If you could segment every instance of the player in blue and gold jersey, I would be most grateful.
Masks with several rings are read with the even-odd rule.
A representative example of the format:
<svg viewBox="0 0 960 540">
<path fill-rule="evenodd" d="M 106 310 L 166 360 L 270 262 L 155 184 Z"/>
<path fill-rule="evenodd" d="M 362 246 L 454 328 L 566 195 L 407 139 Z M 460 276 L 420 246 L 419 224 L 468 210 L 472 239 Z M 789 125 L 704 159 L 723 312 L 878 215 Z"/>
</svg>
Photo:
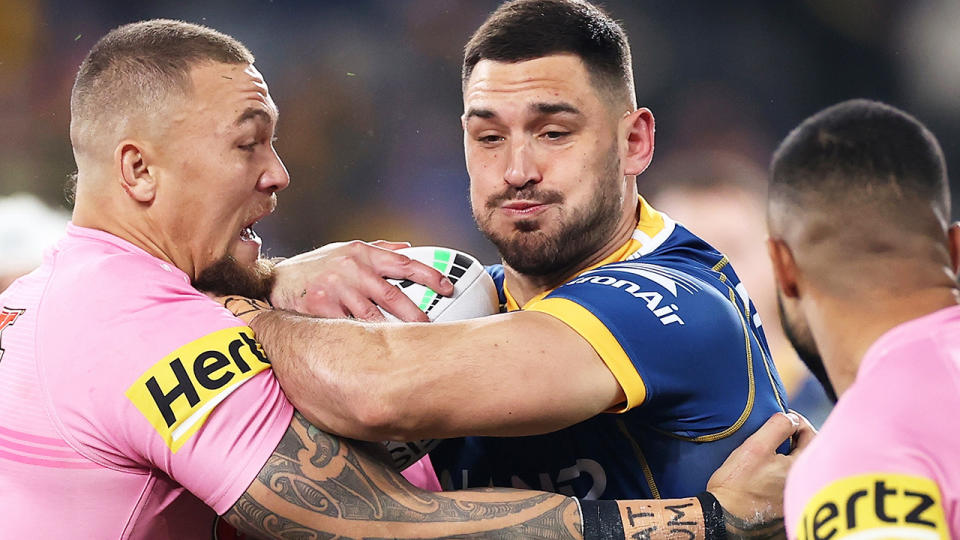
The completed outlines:
<svg viewBox="0 0 960 540">
<path fill-rule="evenodd" d="M 597 361 L 609 369 L 611 380 L 593 379 L 591 398 L 608 397 L 602 412 L 550 434 L 529 430 L 515 438 L 470 437 L 444 442 L 430 455 L 446 487 L 529 486 L 584 497 L 685 497 L 700 491 L 725 456 L 773 414 L 785 410 L 784 393 L 753 305 L 726 258 L 682 226 L 651 207 L 639 196 L 636 178 L 652 161 L 655 124 L 650 110 L 636 107 L 628 40 L 616 21 L 587 3 L 565 0 L 520 0 L 503 4 L 474 34 L 466 47 L 463 71 L 465 149 L 474 215 L 481 231 L 498 247 L 504 265 L 491 268 L 510 315 L 543 314 L 564 324 L 553 337 L 558 351 L 515 390 L 542 391 L 538 382 L 551 377 L 577 379 L 590 376 Z M 547 418 L 566 406 L 552 402 L 584 400 L 573 383 L 557 383 L 556 396 L 540 396 L 540 414 Z M 564 362 L 559 349 L 570 329 L 591 347 L 576 367 Z"/>
<path fill-rule="evenodd" d="M 523 437 L 469 437 L 446 441 L 430 454 L 446 489 L 495 485 L 533 488 L 597 498 L 676 497 L 698 492 L 727 455 L 774 412 L 784 409 L 784 392 L 772 363 L 757 313 L 727 259 L 689 231 L 640 199 L 638 224 L 630 239 L 614 252 L 556 288 L 543 291 L 520 306 L 504 280 L 504 269 L 500 264 L 488 268 L 498 285 L 505 309 L 543 312 L 563 321 L 591 344 L 622 386 L 627 400 L 611 414 L 602 414 L 553 433 Z"/>
<path fill-rule="evenodd" d="M 654 123 L 651 111 L 636 106 L 629 47 L 621 26 L 594 6 L 580 0 L 517 0 L 505 3 L 479 28 L 466 47 L 463 73 L 464 143 L 473 214 L 481 231 L 497 246 L 504 263 L 496 269 L 508 313 L 462 321 L 407 325 L 313 319 L 277 310 L 248 322 L 268 355 L 286 396 L 315 427 L 348 437 L 372 441 L 444 438 L 432 458 L 447 486 L 528 486 L 577 496 L 583 511 L 585 536 L 588 516 L 616 515 L 623 520 L 625 537 L 715 537 L 722 526 L 736 534 L 769 535 L 782 529 L 782 475 L 793 458 L 775 454 L 798 427 L 781 414 L 787 405 L 753 306 L 730 265 L 721 254 L 642 200 L 636 180 L 653 159 Z M 634 499 L 616 508 L 590 499 Z M 798 448 L 808 442 L 810 429 L 799 430 Z M 370 303 L 369 309 L 352 312 L 358 319 L 378 310 Z M 726 466 L 714 472 L 737 446 Z M 292 288 L 307 293 L 314 285 Z"/>
</svg>

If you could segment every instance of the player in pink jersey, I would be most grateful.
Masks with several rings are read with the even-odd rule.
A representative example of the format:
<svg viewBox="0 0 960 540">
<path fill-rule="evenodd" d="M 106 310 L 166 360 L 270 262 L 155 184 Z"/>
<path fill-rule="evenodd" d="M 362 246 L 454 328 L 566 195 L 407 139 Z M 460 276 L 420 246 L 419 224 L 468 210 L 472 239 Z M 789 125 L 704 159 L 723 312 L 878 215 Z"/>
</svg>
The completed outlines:
<svg viewBox="0 0 960 540">
<path fill-rule="evenodd" d="M 78 168 L 75 210 L 66 236 L 40 266 L 0 295 L 0 532 L 10 538 L 210 538 L 217 514 L 258 537 L 417 537 L 580 538 L 588 522 L 613 537 L 626 539 L 639 516 L 658 515 L 663 534 L 679 527 L 699 538 L 721 536 L 724 518 L 717 503 L 702 513 L 697 500 L 612 502 L 590 514 L 580 511 L 578 500 L 556 494 L 518 490 L 431 493 L 407 484 L 389 463 L 382 446 L 341 439 L 310 425 L 287 401 L 251 328 L 197 289 L 232 292 L 259 299 L 291 294 L 289 272 L 259 259 L 260 242 L 251 227 L 274 209 L 276 195 L 290 180 L 272 144 L 278 112 L 248 50 L 236 40 L 202 26 L 157 19 L 119 27 L 100 40 L 81 65 L 71 98 L 71 138 Z M 756 509 L 776 499 L 755 475 L 776 481 L 792 458 L 772 452 L 797 427 L 782 413 L 749 438 L 707 485 L 720 497 Z M 314 258 L 347 253 L 348 268 L 381 283 L 383 276 L 414 279 L 449 293 L 438 274 L 376 246 L 350 244 L 307 255 Z M 392 301 L 374 290 L 393 291 L 393 304 L 404 295 L 385 284 L 361 280 L 336 292 L 355 296 L 331 307 L 333 316 Z M 313 322 L 328 326 L 362 326 L 357 321 Z"/>
<path fill-rule="evenodd" d="M 785 496 L 785 522 L 791 538 L 959 538 L 960 532 L 960 433 L 955 412 L 960 409 L 960 298 L 956 276 L 960 257 L 960 224 L 949 225 L 950 201 L 944 158 L 935 137 L 914 118 L 888 105 L 862 99 L 837 104 L 806 120 L 786 138 L 773 158 L 769 200 L 769 249 L 779 286 L 784 326 L 802 357 L 840 399 L 816 439 L 791 470 Z"/>
</svg>

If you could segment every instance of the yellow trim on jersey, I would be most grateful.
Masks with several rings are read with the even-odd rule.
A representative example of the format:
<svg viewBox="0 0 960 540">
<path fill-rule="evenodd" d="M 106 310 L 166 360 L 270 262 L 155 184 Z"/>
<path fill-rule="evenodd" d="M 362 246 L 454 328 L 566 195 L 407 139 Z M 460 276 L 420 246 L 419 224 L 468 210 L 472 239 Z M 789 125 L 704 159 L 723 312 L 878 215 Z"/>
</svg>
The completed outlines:
<svg viewBox="0 0 960 540">
<path fill-rule="evenodd" d="M 573 301 L 562 298 L 550 298 L 539 301 L 528 310 L 546 313 L 564 322 L 589 342 L 613 374 L 623 389 L 627 399 L 626 407 L 613 412 L 625 412 L 643 403 L 646 396 L 645 384 L 625 351 L 607 327 L 587 309 Z"/>
<path fill-rule="evenodd" d="M 666 224 L 663 214 L 655 209 L 641 196 L 639 199 L 639 204 L 640 214 L 636 230 L 650 238 L 654 238 L 662 231 Z"/>
<path fill-rule="evenodd" d="M 646 481 L 653 497 L 660 500 L 661 496 L 657 486 L 651 469 L 639 445 L 629 431 L 622 419 L 617 419 L 616 423 L 621 432 L 629 441 L 639 462 Z"/>
<path fill-rule="evenodd" d="M 638 222 L 634 230 L 634 234 L 625 243 L 612 253 L 597 263 L 577 271 L 576 275 L 570 276 L 565 282 L 579 275 L 604 265 L 625 260 L 632 254 L 645 246 L 644 242 L 636 237 L 652 239 L 662 232 L 666 225 L 666 221 L 663 214 L 652 207 L 643 197 L 638 197 Z M 515 311 L 528 308 L 531 304 L 542 299 L 554 290 L 552 289 L 542 292 L 532 298 L 521 307 L 509 290 L 505 277 L 503 290 L 506 298 L 506 307 L 508 311 Z"/>
<path fill-rule="evenodd" d="M 786 408 L 779 393 L 776 388 L 776 384 L 772 373 L 770 369 L 770 363 L 762 347 L 759 348 L 765 369 L 767 373 L 770 384 L 774 391 L 774 394 L 781 409 L 786 411 Z M 721 272 L 729 263 L 729 259 L 724 255 L 712 268 L 713 271 L 718 272 L 720 281 L 725 284 L 727 283 L 727 276 Z M 751 318 L 749 302 L 744 302 L 743 313 L 746 320 L 750 322 Z M 731 300 L 736 306 L 736 302 L 731 292 Z"/>
<path fill-rule="evenodd" d="M 795 531 L 797 538 L 804 540 L 818 538 L 846 539 L 873 538 L 948 539 L 950 534 L 949 525 L 946 519 L 939 486 L 929 478 L 907 474 L 877 472 L 843 478 L 835 481 L 822 488 L 805 504 Z"/>
<path fill-rule="evenodd" d="M 740 319 L 745 342 L 745 352 L 748 376 L 748 396 L 743 411 L 735 423 L 723 431 L 694 437 L 687 437 L 663 430 L 651 428 L 662 434 L 680 440 L 692 442 L 710 442 L 726 438 L 739 430 L 750 416 L 755 401 L 756 391 L 756 385 L 752 360 L 752 349 L 750 341 L 750 329 L 743 314 L 738 308 L 736 311 Z M 728 287 L 729 298 L 736 308 L 736 293 L 734 289 Z M 749 307 L 747 307 L 747 315 L 749 318 Z"/>
</svg>

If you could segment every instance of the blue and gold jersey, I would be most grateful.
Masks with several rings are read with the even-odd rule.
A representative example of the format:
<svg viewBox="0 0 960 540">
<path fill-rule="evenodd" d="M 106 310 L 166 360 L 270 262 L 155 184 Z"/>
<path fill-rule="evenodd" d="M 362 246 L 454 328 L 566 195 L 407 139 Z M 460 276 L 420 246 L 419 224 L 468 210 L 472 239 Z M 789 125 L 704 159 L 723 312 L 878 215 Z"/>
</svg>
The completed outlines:
<svg viewBox="0 0 960 540">
<path fill-rule="evenodd" d="M 640 220 L 631 240 L 610 257 L 519 307 L 504 284 L 502 266 L 488 267 L 498 285 L 506 309 L 542 311 L 562 320 L 591 344 L 621 384 L 627 398 L 622 407 L 553 433 L 526 437 L 469 437 L 445 441 L 430 454 L 444 489 L 495 486 L 539 489 L 587 498 L 670 498 L 694 495 L 703 490 L 710 475 L 737 446 L 775 412 L 786 410 L 785 392 L 773 364 L 761 324 L 750 299 L 726 258 L 711 246 L 640 199 Z"/>
</svg>

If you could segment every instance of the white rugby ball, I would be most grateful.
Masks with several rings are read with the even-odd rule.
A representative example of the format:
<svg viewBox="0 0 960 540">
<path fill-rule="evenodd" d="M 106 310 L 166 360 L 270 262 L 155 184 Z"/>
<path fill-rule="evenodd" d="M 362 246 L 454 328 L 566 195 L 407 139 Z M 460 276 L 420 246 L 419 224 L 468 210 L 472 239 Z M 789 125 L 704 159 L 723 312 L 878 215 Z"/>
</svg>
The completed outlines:
<svg viewBox="0 0 960 540">
<path fill-rule="evenodd" d="M 499 300 L 494 282 L 479 261 L 472 256 L 460 251 L 448 248 L 429 246 L 402 248 L 398 252 L 438 270 L 454 284 L 454 294 L 449 297 L 441 296 L 431 289 L 409 280 L 388 279 L 390 283 L 400 288 L 420 309 L 426 313 L 431 322 L 453 321 L 495 314 L 499 311 Z M 381 309 L 389 322 L 399 320 Z"/>
</svg>

